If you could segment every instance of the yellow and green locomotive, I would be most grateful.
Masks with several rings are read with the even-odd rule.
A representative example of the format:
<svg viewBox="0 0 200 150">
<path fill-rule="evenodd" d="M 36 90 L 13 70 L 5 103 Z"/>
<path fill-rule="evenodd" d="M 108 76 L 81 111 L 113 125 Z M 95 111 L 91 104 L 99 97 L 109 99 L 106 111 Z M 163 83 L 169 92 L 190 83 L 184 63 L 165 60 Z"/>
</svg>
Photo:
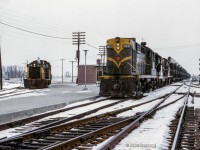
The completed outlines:
<svg viewBox="0 0 200 150">
<path fill-rule="evenodd" d="M 137 43 L 135 38 L 123 38 L 118 37 L 107 40 L 107 55 L 106 74 L 101 76 L 100 91 L 100 96 L 108 96 L 119 97 L 140 95 L 141 93 L 148 92 L 164 85 L 170 84 L 172 82 L 182 80 L 190 77 L 189 73 L 179 65 L 176 61 L 172 61 L 171 56 L 167 59 L 163 58 L 157 53 L 153 51 L 153 50 L 146 46 L 146 42 Z M 178 75 L 172 74 L 172 70 Z"/>
<path fill-rule="evenodd" d="M 100 91 L 100 95 L 103 96 L 122 96 L 126 95 L 130 96 L 134 95 L 138 88 L 137 83 L 136 60 L 137 54 L 135 46 L 136 46 L 135 39 L 127 38 L 121 38 L 117 37 L 109 40 L 108 39 L 106 49 L 107 47 L 107 58 L 106 75 L 102 76 L 101 75 Z"/>
<path fill-rule="evenodd" d="M 39 59 L 34 61 L 29 64 L 27 64 L 27 72 L 26 79 L 24 79 L 24 87 L 27 88 L 31 89 L 36 88 L 44 88 L 48 87 L 51 83 L 51 67 L 50 63 L 44 60 L 41 60 Z"/>
</svg>

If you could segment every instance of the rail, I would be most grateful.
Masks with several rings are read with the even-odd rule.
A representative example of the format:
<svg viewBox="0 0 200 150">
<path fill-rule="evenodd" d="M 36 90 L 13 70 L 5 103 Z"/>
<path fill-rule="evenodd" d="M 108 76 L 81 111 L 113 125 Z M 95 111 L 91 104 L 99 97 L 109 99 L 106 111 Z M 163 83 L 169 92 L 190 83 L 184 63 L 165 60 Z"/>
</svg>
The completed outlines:
<svg viewBox="0 0 200 150">
<path fill-rule="evenodd" d="M 90 139 L 96 138 L 100 136 L 110 134 L 111 132 L 115 133 L 116 131 L 116 136 L 112 135 L 114 138 L 110 138 L 116 140 L 115 143 L 116 144 L 120 141 L 115 138 L 122 135 L 122 138 L 127 135 L 122 133 L 122 131 L 126 130 L 127 134 L 139 125 L 147 116 L 151 115 L 160 108 L 160 109 L 169 105 L 169 104 L 163 105 L 165 106 L 160 106 L 167 98 L 178 90 L 181 86 L 175 90 L 168 95 L 164 97 L 164 99 L 160 101 L 153 107 L 148 111 L 143 113 L 137 114 L 134 116 L 122 119 L 114 117 L 118 114 L 139 106 L 149 103 L 157 99 L 155 99 L 135 105 L 98 115 L 82 119 L 80 118 L 96 111 L 84 113 L 78 116 L 73 117 L 73 119 L 78 119 L 73 121 L 65 120 L 56 125 L 52 124 L 41 128 L 37 130 L 28 132 L 21 135 L 1 140 L 0 143 L 0 148 L 4 147 L 8 148 L 13 146 L 13 147 L 17 148 L 18 146 L 29 149 L 29 148 L 38 149 L 48 150 L 53 149 L 69 149 L 73 148 Z M 114 146 L 109 144 L 109 147 L 105 147 L 106 150 L 111 148 Z M 133 126 L 128 129 L 131 125 Z M 174 102 L 178 100 L 177 98 Z M 104 149 L 102 147 L 99 149 Z M 185 95 L 181 96 L 184 97 Z"/>
<path fill-rule="evenodd" d="M 113 148 L 125 137 L 132 131 L 138 127 L 141 123 L 142 121 L 143 123 L 144 119 L 151 115 L 153 115 L 158 109 L 159 111 L 158 106 L 159 106 L 174 93 L 183 85 L 181 85 L 172 92 L 165 98 L 154 106 L 148 111 L 142 115 L 134 121 L 129 125 L 126 127 L 116 135 L 114 136 L 109 140 L 102 145 L 98 150 L 109 150 Z M 165 105 L 168 106 L 168 105 L 169 104 Z M 163 105 L 162 109 L 164 107 Z"/>
<path fill-rule="evenodd" d="M 184 102 L 184 105 L 183 105 L 181 114 L 178 124 L 175 135 L 171 149 L 172 150 L 176 150 L 177 149 L 178 141 L 179 143 L 180 134 L 184 120 L 184 117 L 186 113 L 186 110 L 188 102 L 190 90 L 190 86 L 189 89 L 187 93 L 187 95 Z"/>
<path fill-rule="evenodd" d="M 49 112 L 36 115 L 26 118 L 19 120 L 6 123 L 2 124 L 0 124 L 0 131 L 3 130 L 14 127 L 20 126 L 25 124 L 28 123 L 41 119 L 45 117 L 46 117 L 57 114 L 63 112 L 68 111 L 73 109 L 82 107 L 93 104 L 109 99 L 107 98 L 103 98 L 103 99 L 90 102 L 83 104 L 78 105 L 66 108 L 64 108 L 57 110 Z"/>
<path fill-rule="evenodd" d="M 20 135 L 12 137 L 5 139 L 0 140 L 0 147 L 5 144 L 10 142 L 25 141 L 33 139 L 37 137 L 42 137 L 46 135 L 48 133 L 61 131 L 66 129 L 67 128 L 71 128 L 75 126 L 80 125 L 86 124 L 89 122 L 93 122 L 97 120 L 110 117 L 131 109 L 151 102 L 162 98 L 167 96 L 165 94 L 164 96 L 141 103 L 117 110 L 116 110 L 98 115 L 83 119 L 79 119 L 75 121 L 70 122 L 66 122 L 72 120 L 72 118 L 65 119 L 65 122 L 62 121 L 63 124 L 60 122 L 55 125 L 54 123 L 50 125 L 44 126 L 32 131 L 28 132 L 29 133 L 24 133 Z M 129 124 L 132 122 L 132 117 L 125 121 L 125 122 Z M 89 114 L 88 112 L 83 114 L 78 115 L 79 118 Z M 78 116 L 74 116 L 73 119 L 76 119 L 77 117 Z M 98 110 L 93 110 L 91 113 L 96 111 Z M 119 124 L 120 128 L 122 125 Z M 109 131 L 112 129 L 108 128 L 110 129 Z M 84 137 L 86 136 L 85 134 Z M 108 132 L 107 130 L 106 132 Z M 113 106 L 113 103 L 112 104 Z"/>
</svg>

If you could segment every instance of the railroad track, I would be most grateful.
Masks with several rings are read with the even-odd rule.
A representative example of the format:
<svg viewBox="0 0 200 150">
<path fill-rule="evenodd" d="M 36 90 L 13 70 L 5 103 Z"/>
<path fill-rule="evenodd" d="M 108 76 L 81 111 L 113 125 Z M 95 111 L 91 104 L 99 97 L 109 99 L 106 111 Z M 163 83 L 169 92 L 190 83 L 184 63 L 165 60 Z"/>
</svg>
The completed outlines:
<svg viewBox="0 0 200 150">
<path fill-rule="evenodd" d="M 78 119 L 81 117 L 92 114 L 98 111 L 99 110 L 107 108 L 111 106 L 115 107 L 116 104 L 119 104 L 124 102 L 129 99 L 118 100 L 106 105 L 101 106 L 103 107 L 98 107 L 95 109 L 90 110 L 92 111 L 87 111 L 83 113 L 75 115 L 76 116 L 70 117 L 62 117 L 52 116 L 58 114 L 60 116 L 65 116 L 65 114 L 62 115 L 62 113 L 68 112 L 68 111 L 76 109 L 83 109 L 84 106 L 88 106 L 94 104 L 100 105 L 98 103 L 106 101 L 104 100 L 109 100 L 109 98 L 104 98 L 99 100 L 98 100 L 82 104 L 70 107 L 64 108 L 57 110 L 41 114 L 29 117 L 30 118 L 27 118 L 15 121 L 3 124 L 0 125 L 0 130 L 4 130 L 10 128 L 17 127 L 21 126 L 21 129 L 18 128 L 17 130 L 22 132 L 27 129 L 38 128 L 43 128 L 53 124 L 54 122 L 54 125 L 59 124 L 63 122 L 70 121 L 74 119 Z M 151 100 L 137 105 L 132 105 L 135 106 L 137 106 L 152 102 L 152 101 L 166 97 L 169 94 L 167 94 Z M 27 125 L 25 124 L 30 123 L 32 124 L 30 124 Z M 130 110 L 132 107 L 132 106 L 130 106 Z M 46 117 L 48 118 L 46 120 L 45 117 Z M 51 116 L 50 118 L 47 116 Z M 124 111 L 123 108 L 122 111 Z M 30 122 L 34 122 L 32 123 Z M 42 119 L 43 118 L 45 119 Z M 22 126 L 23 125 L 25 126 Z"/>
<path fill-rule="evenodd" d="M 168 95 L 163 99 L 161 99 L 153 108 L 146 112 L 140 113 L 130 117 L 126 117 L 122 118 L 116 117 L 116 115 L 129 110 L 135 107 L 138 107 L 156 100 L 156 99 L 135 105 L 113 111 L 90 117 L 82 118 L 90 113 L 87 112 L 84 114 L 79 115 L 79 118 L 75 117 L 73 121 L 68 119 L 62 120 L 62 122 L 52 123 L 34 130 L 27 133 L 23 133 L 17 136 L 0 140 L 0 148 L 3 149 L 13 149 L 11 148 L 18 149 L 70 149 L 74 148 L 79 149 L 88 149 L 98 143 L 103 141 L 109 137 L 114 135 L 114 141 L 118 141 L 120 140 L 115 138 L 128 127 L 132 125 L 132 129 L 136 128 L 147 116 L 152 115 L 156 111 L 173 103 L 184 97 L 184 95 L 180 98 L 162 106 L 160 106 L 166 99 L 176 91 L 179 87 L 169 95 Z M 100 149 L 108 149 L 113 147 L 113 145 L 109 147 L 105 147 L 105 145 Z M 122 136 L 124 137 L 125 135 L 123 132 Z"/>
<path fill-rule="evenodd" d="M 21 126 L 26 124 L 29 123 L 39 120 L 46 117 L 54 115 L 68 111 L 74 109 L 79 108 L 90 105 L 98 103 L 103 101 L 108 100 L 108 98 L 104 98 L 99 100 L 89 102 L 87 103 L 77 105 L 53 111 L 40 114 L 36 115 L 30 117 L 15 121 L 10 122 L 3 124 L 0 125 L 0 131 L 10 128 Z M 66 118 L 58 117 L 54 118 L 51 118 L 47 120 L 42 120 L 38 122 L 36 122 L 34 126 L 34 124 L 32 124 L 29 126 L 36 127 L 43 125 L 41 124 L 46 125 L 63 119 L 67 119 Z M 120 102 L 116 102 L 115 104 L 119 103 Z M 109 105 L 108 106 L 109 108 Z"/>
<path fill-rule="evenodd" d="M 92 101 L 93 102 L 85 103 L 85 104 L 80 104 L 80 105 L 72 106 L 73 107 L 63 108 L 63 109 L 55 110 L 55 111 L 51 111 L 51 112 L 43 113 L 43 114 L 34 115 L 35 115 L 27 118 L 24 118 L 25 119 L 17 120 L 17 121 L 11 121 L 11 122 L 8 122 L 3 124 L 0 124 L 0 131 L 8 129 L 8 128 L 14 128 L 15 127 L 21 126 L 31 122 L 30 123 L 49 116 L 55 115 L 55 114 L 59 114 L 59 113 L 66 112 L 66 111 L 72 110 L 72 109 L 80 108 L 85 106 L 87 106 L 92 104 L 94 104 L 105 100 L 109 100 L 109 98 L 104 98 L 100 100 L 97 100 L 97 101 Z M 37 128 L 37 126 L 39 126 L 39 123 L 41 125 L 41 124 L 46 124 L 51 122 L 52 123 L 52 122 L 55 122 L 59 120 L 61 120 L 66 118 L 62 118 L 62 117 L 50 118 L 50 120 L 48 119 L 48 120 L 44 120 L 44 121 L 42 120 L 41 122 L 38 123 L 38 122 L 35 125 L 31 125 L 32 127 L 30 128 L 30 125 L 28 127 L 21 127 L 24 128 L 24 130 L 30 128 L 31 129 L 31 128 Z M 166 97 L 168 94 L 163 95 L 155 99 L 152 100 L 160 99 Z M 119 102 L 113 103 L 113 105 L 116 104 Z M 120 102 L 124 102 L 125 100 L 123 99 L 123 101 L 120 101 Z M 107 106 L 108 108 L 110 105 Z M 106 108 L 106 106 L 103 107 Z M 98 98 L 98 97 L 95 97 Z M 95 110 L 98 111 L 98 110 Z M 96 112 L 94 111 L 94 112 Z M 100 108 L 101 109 L 101 108 Z M 38 125 L 37 124 L 38 124 Z M 23 130 L 23 129 L 22 130 Z"/>
<path fill-rule="evenodd" d="M 168 140 L 170 144 L 169 145 L 169 149 L 175 150 L 176 149 L 196 149 L 195 146 L 195 125 L 194 106 L 188 106 L 189 92 L 188 92 L 183 105 L 177 113 L 176 118 L 171 122 L 170 129 L 170 133 L 171 137 Z M 192 102 L 193 104 L 195 93 L 191 96 L 193 96 Z"/>
<path fill-rule="evenodd" d="M 16 88 L 4 89 L 4 90 L 0 92 L 0 99 L 3 98 L 7 98 L 8 97 L 20 95 L 28 93 L 30 93 L 34 92 L 26 89 L 22 89 L 21 87 L 14 87 Z"/>
</svg>

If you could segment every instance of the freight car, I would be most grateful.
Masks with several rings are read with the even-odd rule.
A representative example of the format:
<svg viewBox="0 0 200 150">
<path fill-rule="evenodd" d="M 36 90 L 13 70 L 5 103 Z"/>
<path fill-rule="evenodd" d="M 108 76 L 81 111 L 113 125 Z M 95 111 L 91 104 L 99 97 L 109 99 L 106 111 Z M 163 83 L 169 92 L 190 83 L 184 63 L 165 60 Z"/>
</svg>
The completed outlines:
<svg viewBox="0 0 200 150">
<path fill-rule="evenodd" d="M 51 67 L 50 63 L 44 60 L 41 60 L 39 59 L 34 61 L 29 64 L 27 64 L 27 70 L 26 79 L 24 79 L 24 87 L 27 88 L 31 89 L 36 88 L 44 88 L 48 87 L 51 83 Z"/>
<path fill-rule="evenodd" d="M 148 92 L 155 89 L 173 82 L 182 80 L 190 77 L 189 73 L 182 67 L 172 58 L 170 57 L 167 59 L 162 57 L 157 53 L 153 51 L 153 50 L 146 46 L 146 42 L 142 42 L 141 44 L 137 43 L 135 38 L 123 38 L 118 37 L 111 39 L 107 40 L 107 57 L 106 74 L 101 76 L 100 91 L 100 96 L 108 96 L 119 97 L 139 95 L 144 92 Z"/>
</svg>

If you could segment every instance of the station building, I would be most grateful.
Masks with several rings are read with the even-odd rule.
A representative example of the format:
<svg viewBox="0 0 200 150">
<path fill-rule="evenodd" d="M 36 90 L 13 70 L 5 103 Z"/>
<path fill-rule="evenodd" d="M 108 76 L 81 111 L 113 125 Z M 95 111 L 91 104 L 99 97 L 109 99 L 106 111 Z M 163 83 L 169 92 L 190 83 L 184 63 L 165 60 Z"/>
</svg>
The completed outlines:
<svg viewBox="0 0 200 150">
<path fill-rule="evenodd" d="M 95 65 L 86 65 L 86 84 L 95 84 L 99 84 L 100 80 L 100 76 L 103 76 L 101 75 L 105 74 L 105 64 L 104 66 L 98 61 L 100 60 L 97 60 L 97 64 Z M 85 65 L 79 65 L 78 68 L 78 77 L 77 84 L 82 85 L 84 85 L 85 83 Z M 104 69 L 104 73 L 103 71 Z"/>
</svg>

